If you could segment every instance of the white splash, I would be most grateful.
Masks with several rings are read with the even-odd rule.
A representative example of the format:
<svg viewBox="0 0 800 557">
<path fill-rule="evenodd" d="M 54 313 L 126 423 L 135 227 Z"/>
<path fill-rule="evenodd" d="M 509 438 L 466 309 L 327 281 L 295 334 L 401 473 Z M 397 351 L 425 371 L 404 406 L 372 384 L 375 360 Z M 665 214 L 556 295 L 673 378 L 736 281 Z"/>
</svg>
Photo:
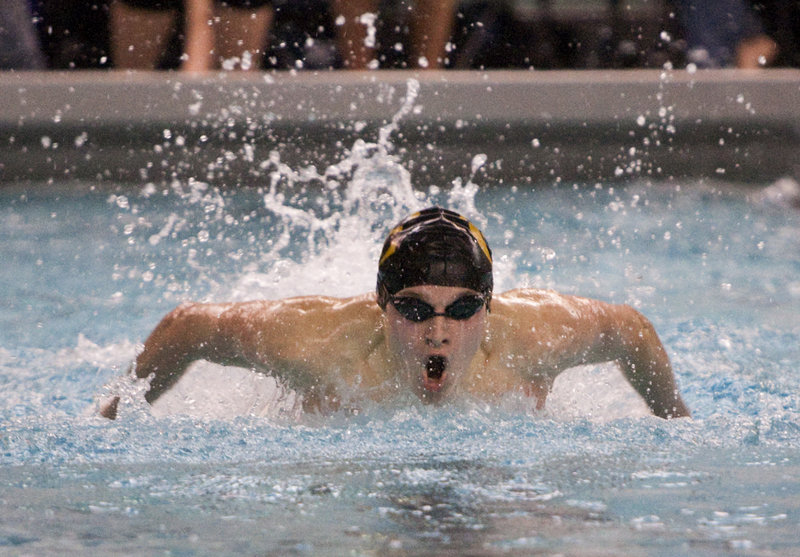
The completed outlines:
<svg viewBox="0 0 800 557">
<path fill-rule="evenodd" d="M 409 172 L 395 154 L 391 136 L 398 129 L 400 121 L 414 109 L 419 90 L 419 83 L 412 79 L 407 82 L 407 91 L 400 107 L 388 123 L 379 129 L 377 141 L 358 138 L 339 161 L 320 172 L 314 167 L 295 169 L 283 162 L 278 151 L 272 152 L 263 166 L 270 169 L 268 190 L 263 197 L 264 206 L 280 220 L 280 230 L 274 243 L 262 256 L 266 273 L 254 270 L 239 277 L 231 293 L 233 299 L 272 298 L 304 294 L 324 294 L 342 296 L 360 294 L 374 286 L 375 260 L 386 231 L 405 216 L 424 207 L 428 198 L 427 193 L 414 189 Z M 285 258 L 285 249 L 305 241 L 304 255 L 299 262 Z M 297 202 L 290 200 L 298 190 L 304 193 Z"/>
</svg>

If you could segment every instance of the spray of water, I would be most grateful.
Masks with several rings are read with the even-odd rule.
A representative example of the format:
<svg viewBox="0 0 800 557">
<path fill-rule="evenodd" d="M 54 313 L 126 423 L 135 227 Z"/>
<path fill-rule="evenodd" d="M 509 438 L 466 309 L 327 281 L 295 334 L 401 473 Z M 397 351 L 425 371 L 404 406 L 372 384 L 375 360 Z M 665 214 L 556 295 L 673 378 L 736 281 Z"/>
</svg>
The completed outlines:
<svg viewBox="0 0 800 557">
<path fill-rule="evenodd" d="M 119 227 L 136 257 L 115 269 L 119 280 L 141 277 L 143 286 L 169 303 L 192 299 L 237 300 L 309 294 L 356 295 L 373 287 L 375 262 L 385 234 L 397 221 L 428 205 L 441 204 L 460 212 L 484 227 L 488 224 L 474 202 L 478 191 L 475 178 L 488 161 L 484 154 L 474 155 L 470 176 L 423 190 L 414 187 L 410 173 L 397 153 L 392 140 L 406 116 L 421 111 L 419 82 L 409 78 L 398 109 L 372 138 L 364 133 L 330 166 L 320 169 L 313 166 L 297 168 L 283 161 L 280 151 L 273 151 L 263 160 L 256 159 L 254 146 L 246 143 L 240 153 L 227 152 L 220 168 L 223 172 L 228 158 L 239 156 L 258 169 L 267 184 L 257 190 L 223 192 L 200 179 L 175 180 L 164 186 L 146 183 L 138 197 L 125 194 L 112 195 L 108 200 L 119 212 Z M 191 276 L 181 276 L 163 261 L 183 260 L 191 271 Z M 175 200 L 171 214 L 159 215 L 165 196 Z M 174 134 L 164 129 L 164 137 L 171 141 Z"/>
<path fill-rule="evenodd" d="M 317 293 L 343 296 L 359 294 L 373 286 L 377 253 L 388 229 L 407 215 L 437 201 L 480 221 L 485 222 L 475 206 L 475 196 L 478 190 L 472 179 L 486 161 L 485 154 L 474 157 L 471 174 L 465 185 L 458 177 L 440 201 L 435 198 L 439 188 L 427 192 L 414 188 L 410 173 L 395 153 L 392 137 L 405 117 L 418 108 L 419 82 L 410 78 L 401 106 L 386 125 L 380 128 L 374 141 L 358 138 L 338 162 L 321 171 L 314 168 L 294 169 L 282 161 L 279 152 L 272 152 L 268 159 L 269 186 L 263 197 L 264 206 L 276 219 L 274 234 L 276 239 L 261 255 L 261 265 L 267 272 L 249 272 L 237 278 L 232 294 L 235 299 Z M 305 246 L 299 256 L 287 258 L 287 253 L 301 245 Z"/>
</svg>

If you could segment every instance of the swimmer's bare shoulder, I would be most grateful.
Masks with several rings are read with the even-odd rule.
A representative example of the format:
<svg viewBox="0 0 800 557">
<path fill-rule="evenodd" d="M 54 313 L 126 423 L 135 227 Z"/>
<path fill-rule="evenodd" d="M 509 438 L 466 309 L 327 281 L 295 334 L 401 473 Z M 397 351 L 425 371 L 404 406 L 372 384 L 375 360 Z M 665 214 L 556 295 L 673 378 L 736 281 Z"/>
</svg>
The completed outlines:
<svg viewBox="0 0 800 557">
<path fill-rule="evenodd" d="M 302 296 L 273 301 L 266 300 L 226 304 L 192 304 L 175 309 L 182 329 L 191 328 L 205 332 L 192 344 L 203 345 L 194 355 L 220 364 L 259 368 L 302 367 L 310 373 L 327 369 L 351 355 L 369 349 L 369 343 L 380 321 L 380 310 L 375 303 L 373 294 L 347 298 L 336 298 L 324 296 Z M 139 366 L 148 363 L 141 356 L 137 361 L 137 374 Z M 142 355 L 147 352 L 147 343 Z"/>
<path fill-rule="evenodd" d="M 499 354 L 514 354 L 528 365 L 520 370 L 551 382 L 562 370 L 579 365 L 615 361 L 627 379 L 656 415 L 663 417 L 690 416 L 689 411 L 681 399 L 676 386 L 669 358 L 652 324 L 639 312 L 630 306 L 613 304 L 597 300 L 539 289 L 517 289 L 499 295 L 492 303 L 490 330 L 496 344 L 494 351 Z"/>
<path fill-rule="evenodd" d="M 547 374 L 552 378 L 565 368 L 580 364 L 591 358 L 591 353 L 598 351 L 606 329 L 609 325 L 608 316 L 616 311 L 615 307 L 597 300 L 563 294 L 550 290 L 521 288 L 505 292 L 493 298 L 490 319 L 490 332 L 497 349 L 515 355 L 518 360 L 521 355 L 526 355 L 531 362 L 530 366 L 538 374 Z"/>
<path fill-rule="evenodd" d="M 382 341 L 381 312 L 375 301 L 374 293 L 344 299 L 320 296 L 305 296 L 273 301 L 266 300 L 220 304 L 184 303 L 165 316 L 148 337 L 135 363 L 135 373 L 140 378 L 152 377 L 146 399 L 152 403 L 180 378 L 192 362 L 199 360 L 272 372 L 296 385 L 318 382 L 332 368 L 348 369 L 364 362 Z M 112 399 L 101 406 L 101 414 L 107 417 L 116 416 L 116 401 Z"/>
<path fill-rule="evenodd" d="M 276 301 L 243 303 L 232 306 L 220 316 L 220 329 L 226 333 L 227 341 L 237 345 L 236 352 L 240 353 L 251 366 L 265 365 L 282 367 L 302 365 L 310 370 L 322 373 L 334 366 L 340 366 L 360 361 L 372 350 L 381 337 L 381 311 L 375 301 L 374 293 L 346 298 L 338 298 L 323 296 L 305 296 Z"/>
</svg>

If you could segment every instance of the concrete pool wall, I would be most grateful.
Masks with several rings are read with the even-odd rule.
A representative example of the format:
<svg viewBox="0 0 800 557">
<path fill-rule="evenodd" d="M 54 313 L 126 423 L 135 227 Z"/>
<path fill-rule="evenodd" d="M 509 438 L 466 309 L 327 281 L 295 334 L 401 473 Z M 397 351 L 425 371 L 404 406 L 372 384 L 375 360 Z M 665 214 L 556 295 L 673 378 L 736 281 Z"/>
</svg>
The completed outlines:
<svg viewBox="0 0 800 557">
<path fill-rule="evenodd" d="M 759 183 L 797 173 L 800 150 L 800 70 L 730 71 L 631 71 L 453 71 L 416 73 L 403 71 L 236 74 L 189 76 L 180 73 L 58 72 L 0 73 L 0 184 L 71 180 L 133 183 L 191 177 L 222 185 L 253 184 L 263 181 L 271 151 L 295 170 L 313 164 L 320 170 L 341 159 L 342 153 L 358 139 L 376 143 L 380 130 L 400 109 L 411 85 L 419 84 L 413 108 L 401 117 L 391 138 L 393 149 L 422 186 L 470 176 L 473 157 L 484 153 L 488 160 L 476 183 L 587 181 L 648 177 L 659 180 L 705 177 Z"/>
</svg>

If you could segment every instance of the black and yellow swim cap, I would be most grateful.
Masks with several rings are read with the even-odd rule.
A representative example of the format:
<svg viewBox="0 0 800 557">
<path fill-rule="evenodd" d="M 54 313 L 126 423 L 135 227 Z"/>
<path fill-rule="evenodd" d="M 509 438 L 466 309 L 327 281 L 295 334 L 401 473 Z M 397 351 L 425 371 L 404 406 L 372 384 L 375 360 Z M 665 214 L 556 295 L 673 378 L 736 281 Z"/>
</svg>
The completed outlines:
<svg viewBox="0 0 800 557">
<path fill-rule="evenodd" d="M 424 285 L 456 286 L 471 289 L 484 295 L 488 308 L 493 288 L 492 263 L 492 253 L 481 231 L 467 219 L 458 213 L 438 207 L 432 207 L 411 215 L 389 232 L 380 257 L 377 284 L 378 303 L 384 310 L 391 296 L 407 287 Z"/>
</svg>

